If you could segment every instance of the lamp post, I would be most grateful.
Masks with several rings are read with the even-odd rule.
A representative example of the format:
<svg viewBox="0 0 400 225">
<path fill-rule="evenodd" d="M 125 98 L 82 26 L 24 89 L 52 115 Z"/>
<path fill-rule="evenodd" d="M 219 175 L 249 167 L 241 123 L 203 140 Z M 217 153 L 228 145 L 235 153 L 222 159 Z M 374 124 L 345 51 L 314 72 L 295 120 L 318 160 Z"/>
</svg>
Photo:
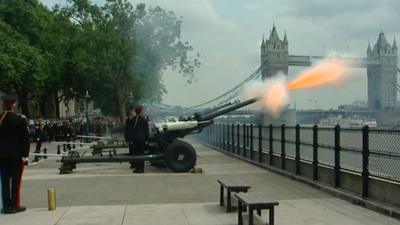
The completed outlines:
<svg viewBox="0 0 400 225">
<path fill-rule="evenodd" d="M 88 92 L 87 90 L 86 93 L 84 97 L 85 98 L 86 108 L 85 106 L 86 112 L 86 135 L 90 134 L 89 133 L 89 117 L 88 108 L 88 104 L 90 97 L 89 93 Z"/>
</svg>

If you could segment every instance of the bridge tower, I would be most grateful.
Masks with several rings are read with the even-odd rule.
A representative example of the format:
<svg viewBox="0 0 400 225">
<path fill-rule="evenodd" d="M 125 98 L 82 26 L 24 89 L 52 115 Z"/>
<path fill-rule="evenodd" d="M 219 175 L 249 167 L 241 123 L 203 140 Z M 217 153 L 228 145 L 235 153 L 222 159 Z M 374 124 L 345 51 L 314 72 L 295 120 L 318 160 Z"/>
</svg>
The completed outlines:
<svg viewBox="0 0 400 225">
<path fill-rule="evenodd" d="M 288 42 L 286 32 L 283 40 L 280 40 L 275 25 L 270 33 L 269 39 L 262 38 L 261 51 L 261 61 L 262 75 L 262 79 L 270 78 L 280 72 L 284 73 L 286 76 L 288 73 Z"/>
<path fill-rule="evenodd" d="M 397 91 L 396 87 L 397 81 L 397 47 L 396 40 L 394 40 L 392 46 L 388 43 L 383 32 L 381 32 L 377 41 L 373 48 L 368 44 L 367 53 L 367 59 L 371 62 L 375 62 L 368 65 L 367 69 L 368 83 L 368 108 L 372 110 L 388 110 L 396 108 L 397 96 Z"/>
</svg>

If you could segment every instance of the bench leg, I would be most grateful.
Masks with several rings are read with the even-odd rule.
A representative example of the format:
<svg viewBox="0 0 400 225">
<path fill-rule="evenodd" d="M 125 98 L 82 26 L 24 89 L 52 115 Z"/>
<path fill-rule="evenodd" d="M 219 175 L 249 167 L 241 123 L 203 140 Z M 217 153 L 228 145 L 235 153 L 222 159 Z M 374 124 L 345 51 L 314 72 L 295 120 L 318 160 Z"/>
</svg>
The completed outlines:
<svg viewBox="0 0 400 225">
<path fill-rule="evenodd" d="M 251 207 L 249 207 L 249 225 L 253 225 L 254 221 L 253 223 L 253 213 L 254 209 Z"/>
<path fill-rule="evenodd" d="M 230 212 L 231 208 L 231 191 L 229 188 L 227 191 L 227 210 L 225 211 Z"/>
<path fill-rule="evenodd" d="M 269 210 L 269 225 L 274 225 L 274 206 L 272 206 Z"/>
<path fill-rule="evenodd" d="M 220 186 L 220 205 L 223 206 L 224 204 L 224 188 L 221 184 Z"/>
<path fill-rule="evenodd" d="M 258 216 L 261 216 L 261 209 L 259 208 L 257 208 L 257 212 Z"/>
<path fill-rule="evenodd" d="M 242 209 L 242 202 L 240 201 L 238 201 L 238 225 L 243 225 L 243 221 L 242 212 L 243 214 Z"/>
</svg>

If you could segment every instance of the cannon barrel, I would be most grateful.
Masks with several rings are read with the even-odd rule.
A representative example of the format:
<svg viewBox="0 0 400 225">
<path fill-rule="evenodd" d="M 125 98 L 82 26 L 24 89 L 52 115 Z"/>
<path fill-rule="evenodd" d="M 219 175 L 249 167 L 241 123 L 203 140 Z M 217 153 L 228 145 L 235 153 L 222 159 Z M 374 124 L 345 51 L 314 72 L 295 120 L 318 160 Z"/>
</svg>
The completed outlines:
<svg viewBox="0 0 400 225">
<path fill-rule="evenodd" d="M 63 163 L 88 163 L 109 162 L 135 162 L 150 161 L 154 161 L 158 160 L 163 159 L 164 156 L 161 154 L 152 154 L 148 155 L 134 155 L 136 156 L 128 155 L 120 155 L 100 156 L 96 156 L 74 157 L 69 157 L 71 156 L 63 157 L 60 161 Z"/>
<path fill-rule="evenodd" d="M 211 120 L 219 116 L 230 112 L 235 110 L 257 102 L 257 101 L 261 99 L 257 97 L 235 104 L 231 105 L 227 105 L 227 107 L 223 108 L 218 109 L 220 110 L 214 111 L 213 111 L 205 115 L 201 115 L 199 121 L 202 121 Z"/>
<path fill-rule="evenodd" d="M 210 113 L 214 112 L 221 109 L 234 104 L 237 103 L 237 99 L 236 101 L 230 101 L 226 103 L 207 108 L 199 112 L 195 112 L 193 115 L 182 120 L 183 121 L 187 121 L 191 120 L 202 121 L 199 119 L 203 116 L 201 115 L 206 115 Z"/>
<path fill-rule="evenodd" d="M 210 107 L 198 113 L 198 114 L 203 115 L 205 115 L 216 111 L 231 105 L 238 103 L 238 101 L 229 101 L 229 102 L 219 105 L 213 106 L 215 107 Z"/>
</svg>

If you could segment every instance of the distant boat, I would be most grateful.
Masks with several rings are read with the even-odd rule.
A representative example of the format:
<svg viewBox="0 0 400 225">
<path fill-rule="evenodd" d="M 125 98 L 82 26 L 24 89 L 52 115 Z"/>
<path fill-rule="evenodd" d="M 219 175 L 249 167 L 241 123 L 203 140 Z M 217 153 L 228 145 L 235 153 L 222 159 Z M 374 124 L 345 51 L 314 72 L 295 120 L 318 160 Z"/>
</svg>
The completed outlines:
<svg viewBox="0 0 400 225">
<path fill-rule="evenodd" d="M 372 118 L 365 119 L 357 117 L 350 117 L 344 118 L 341 116 L 329 116 L 329 117 L 321 119 L 320 120 L 318 124 L 319 126 L 326 127 L 333 127 L 337 125 L 344 128 L 359 128 L 365 126 L 373 127 L 377 127 L 377 123 L 375 119 L 370 119 Z"/>
</svg>

